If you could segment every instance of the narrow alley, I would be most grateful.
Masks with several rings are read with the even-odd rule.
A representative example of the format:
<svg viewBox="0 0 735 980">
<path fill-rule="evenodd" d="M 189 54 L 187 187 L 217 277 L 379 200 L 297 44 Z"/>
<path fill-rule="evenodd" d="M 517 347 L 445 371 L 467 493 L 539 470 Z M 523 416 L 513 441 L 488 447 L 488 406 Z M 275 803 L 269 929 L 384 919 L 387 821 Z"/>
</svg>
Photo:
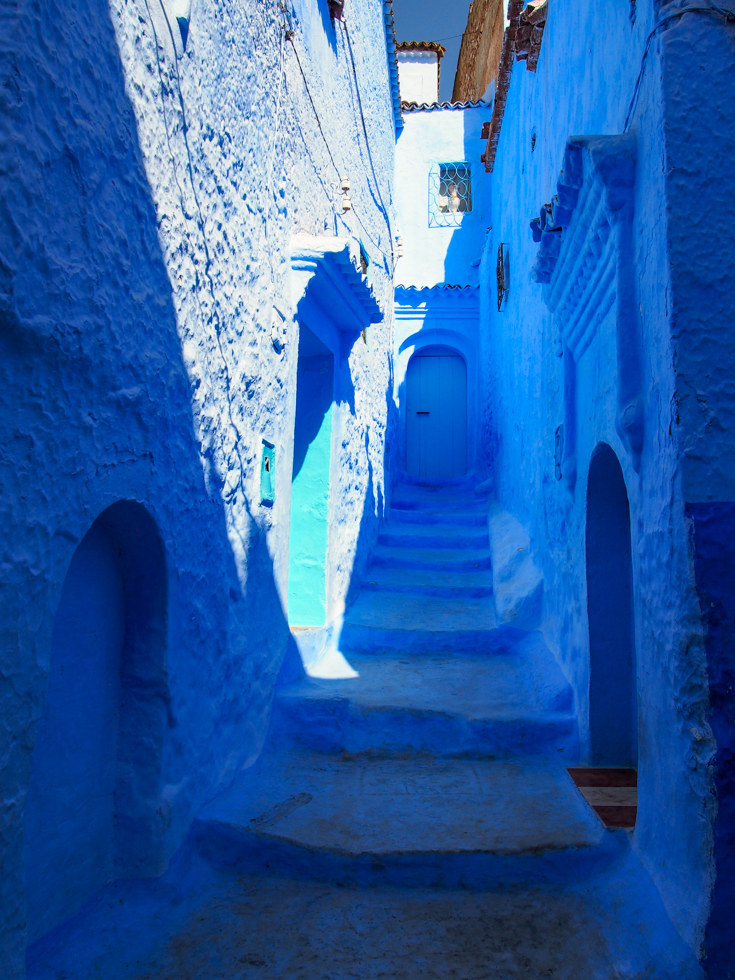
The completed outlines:
<svg viewBox="0 0 735 980">
<path fill-rule="evenodd" d="M 0 980 L 734 980 L 735 966 L 735 200 L 726 183 L 735 155 L 735 0 L 0 0 L 0 627 Z"/>
</svg>

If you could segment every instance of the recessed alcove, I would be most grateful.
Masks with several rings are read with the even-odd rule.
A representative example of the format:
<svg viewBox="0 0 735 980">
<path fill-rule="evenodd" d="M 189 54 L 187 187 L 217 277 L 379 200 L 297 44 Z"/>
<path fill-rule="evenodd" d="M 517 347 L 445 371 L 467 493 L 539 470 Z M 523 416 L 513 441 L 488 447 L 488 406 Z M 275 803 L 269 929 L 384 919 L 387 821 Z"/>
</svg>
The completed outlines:
<svg viewBox="0 0 735 980">
<path fill-rule="evenodd" d="M 113 879 L 145 876 L 162 872 L 162 838 L 166 819 L 159 800 L 162 741 L 170 714 L 165 669 L 166 619 L 166 579 L 164 550 L 154 520 L 140 503 L 120 500 L 99 515 L 74 552 L 62 588 L 54 623 L 47 693 L 33 753 L 32 771 L 26 803 L 25 836 L 26 900 L 29 944 L 75 912 L 101 887 Z"/>
<path fill-rule="evenodd" d="M 589 714 L 590 720 L 590 762 L 598 766 L 636 767 L 638 754 L 637 737 L 637 689 L 630 517 L 628 495 L 620 462 L 609 445 L 601 443 L 592 455 L 588 479 L 587 506 L 586 558 L 590 656 Z"/>
</svg>

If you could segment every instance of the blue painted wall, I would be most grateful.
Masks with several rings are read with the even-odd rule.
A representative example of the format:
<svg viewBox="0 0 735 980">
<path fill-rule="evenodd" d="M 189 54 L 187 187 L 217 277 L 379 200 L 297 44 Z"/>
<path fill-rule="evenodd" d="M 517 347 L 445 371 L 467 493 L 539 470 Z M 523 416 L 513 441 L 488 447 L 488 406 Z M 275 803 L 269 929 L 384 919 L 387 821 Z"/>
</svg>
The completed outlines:
<svg viewBox="0 0 735 980">
<path fill-rule="evenodd" d="M 324 16 L 323 0 L 302 0 L 293 8 L 252 1 L 227 10 L 207 0 L 193 4 L 185 50 L 159 2 L 82 0 L 47 5 L 41 18 L 34 4 L 21 0 L 7 10 L 3 28 L 0 253 L 0 411 L 5 433 L 0 467 L 4 573 L 1 677 L 3 765 L 0 778 L 0 976 L 22 977 L 26 942 L 74 907 L 108 875 L 158 873 L 178 847 L 199 808 L 258 755 L 268 724 L 273 689 L 289 640 L 286 609 L 298 337 L 289 288 L 291 241 L 297 232 L 360 238 L 370 261 L 371 283 L 390 311 L 394 129 L 382 2 L 347 5 L 347 33 Z M 331 483 L 341 519 L 335 539 L 347 557 L 331 577 L 335 602 L 343 602 L 377 532 L 384 485 L 385 442 L 392 429 L 388 400 L 391 315 L 371 325 L 370 350 L 361 341 L 341 351 L 337 459 L 349 478 Z M 153 694 L 142 719 L 130 713 L 129 756 L 120 747 L 125 715 L 125 668 L 116 669 L 115 565 L 98 533 L 100 515 L 122 500 L 146 509 L 165 558 L 165 683 L 143 673 L 135 680 Z M 94 579 L 84 607 L 88 633 L 97 621 L 107 623 L 94 657 L 85 643 L 70 655 L 62 624 L 77 613 L 79 577 Z M 121 686 L 116 723 L 112 697 L 81 721 L 71 757 L 59 759 L 59 741 L 72 730 L 72 715 L 117 678 Z M 278 470 L 274 506 L 260 506 L 260 472 L 263 438 L 275 445 Z M 73 819 L 52 840 L 50 799 L 62 814 L 89 802 L 88 850 L 81 853 L 81 829 Z M 155 775 L 134 746 L 155 725 Z M 350 177 L 353 211 L 343 212 L 336 186 L 343 175 Z M 143 853 L 120 846 L 123 836 L 151 843 Z M 52 886 L 38 894 L 45 867 L 57 866 Z M 117 772 L 132 767 L 136 778 L 118 783 Z M 91 774 L 83 785 L 72 778 L 77 769 Z M 96 661 L 88 676 L 81 666 L 84 656 Z M 117 788 L 110 800 L 113 760 Z M 274 329 L 286 347 L 273 346 Z"/>
<path fill-rule="evenodd" d="M 714 696 L 691 549 L 687 505 L 733 499 L 732 352 L 731 263 L 719 261 L 730 252 L 731 202 L 714 176 L 729 166 L 735 137 L 732 28 L 707 13 L 672 19 L 647 43 L 651 30 L 677 5 L 637 1 L 633 20 L 630 4 L 605 0 L 600 4 L 550 3 L 537 74 L 515 62 L 491 185 L 492 229 L 480 266 L 483 447 L 499 504 L 528 529 L 532 555 L 543 579 L 542 628 L 575 692 L 585 762 L 594 758 L 588 577 L 585 557 L 592 458 L 596 447 L 605 442 L 619 458 L 630 507 L 633 604 L 638 686 L 639 808 L 634 844 L 660 892 L 671 919 L 713 976 L 724 976 L 722 934 L 715 941 L 719 886 L 727 877 L 728 789 L 711 765 L 720 745 Z M 604 238 L 595 238 L 594 214 L 572 211 L 558 242 L 546 241 L 546 256 L 577 234 L 578 245 L 558 258 L 587 248 L 599 278 L 579 281 L 590 297 L 575 340 L 567 312 L 553 304 L 554 281 L 545 286 L 533 272 L 539 251 L 528 224 L 557 193 L 559 183 L 574 184 L 565 146 L 576 136 L 615 136 L 630 135 L 628 161 L 635 161 L 630 189 L 610 168 L 596 186 L 610 222 Z M 497 248 L 502 241 L 509 249 L 510 289 L 503 312 L 498 313 L 495 280 Z M 596 256 L 617 256 L 603 276 Z M 615 185 L 622 196 L 616 202 L 605 189 Z"/>
</svg>

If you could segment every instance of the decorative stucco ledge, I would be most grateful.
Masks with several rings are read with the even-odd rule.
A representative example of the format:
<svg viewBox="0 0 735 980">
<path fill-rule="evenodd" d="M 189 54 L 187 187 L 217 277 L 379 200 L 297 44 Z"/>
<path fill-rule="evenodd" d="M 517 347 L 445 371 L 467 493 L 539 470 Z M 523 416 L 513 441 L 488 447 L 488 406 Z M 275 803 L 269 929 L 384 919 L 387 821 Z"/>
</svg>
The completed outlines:
<svg viewBox="0 0 735 980">
<path fill-rule="evenodd" d="M 299 232 L 291 240 L 291 296 L 294 309 L 299 314 L 308 316 L 309 308 L 315 306 L 317 315 L 327 315 L 339 330 L 346 333 L 360 332 L 370 324 L 383 319 L 383 311 L 360 266 L 360 245 L 353 239 L 311 235 Z"/>
<path fill-rule="evenodd" d="M 544 301 L 554 315 L 558 334 L 558 355 L 565 357 L 565 418 L 562 472 L 570 488 L 576 480 L 576 369 L 610 310 L 616 318 L 617 376 L 617 409 L 616 428 L 629 454 L 635 470 L 639 469 L 644 435 L 643 374 L 633 237 L 633 210 L 637 155 L 636 136 L 624 135 L 571 137 L 566 145 L 563 166 L 552 203 L 543 205 L 540 217 L 531 220 L 531 231 L 540 248 L 531 278 L 544 285 Z"/>
<path fill-rule="evenodd" d="M 480 306 L 479 295 L 479 287 L 440 284 L 432 287 L 420 287 L 397 285 L 394 292 L 394 314 L 396 319 L 418 320 L 436 317 L 449 316 L 455 319 L 478 319 Z"/>
</svg>

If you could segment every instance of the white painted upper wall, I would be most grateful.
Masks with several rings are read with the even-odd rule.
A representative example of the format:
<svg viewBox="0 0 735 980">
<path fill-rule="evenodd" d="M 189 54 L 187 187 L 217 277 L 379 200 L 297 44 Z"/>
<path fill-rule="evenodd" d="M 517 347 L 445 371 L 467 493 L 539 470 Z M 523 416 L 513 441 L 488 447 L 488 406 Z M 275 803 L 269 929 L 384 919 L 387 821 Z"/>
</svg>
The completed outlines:
<svg viewBox="0 0 735 980">
<path fill-rule="evenodd" d="M 398 50 L 397 59 L 401 100 L 405 102 L 414 102 L 418 104 L 431 104 L 437 102 L 439 97 L 439 59 L 437 53 L 433 51 L 411 50 Z"/>
<path fill-rule="evenodd" d="M 397 285 L 424 287 L 445 283 L 455 285 L 478 285 L 479 261 L 490 221 L 490 180 L 479 158 L 485 147 L 481 138 L 482 123 L 491 118 L 491 106 L 482 104 L 474 108 L 435 108 L 430 110 L 403 112 L 404 128 L 397 142 L 395 164 L 396 168 L 395 189 L 396 195 L 397 229 L 403 241 L 403 255 L 397 262 L 395 278 Z M 464 163 L 470 166 L 471 210 L 461 214 L 445 215 L 446 226 L 430 220 L 430 186 L 433 172 L 435 185 L 440 165 Z"/>
</svg>

